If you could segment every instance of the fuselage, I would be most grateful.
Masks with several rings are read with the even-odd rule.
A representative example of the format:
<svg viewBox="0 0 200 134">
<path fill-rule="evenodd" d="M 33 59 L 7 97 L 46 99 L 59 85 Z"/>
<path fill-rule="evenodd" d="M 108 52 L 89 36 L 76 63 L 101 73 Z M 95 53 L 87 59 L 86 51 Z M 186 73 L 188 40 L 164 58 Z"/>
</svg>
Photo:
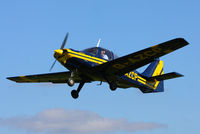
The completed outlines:
<svg viewBox="0 0 200 134">
<path fill-rule="evenodd" d="M 115 59 L 118 58 L 114 53 L 106 49 L 99 47 L 92 47 L 94 48 L 89 48 L 82 51 L 78 51 L 71 49 L 63 49 L 62 52 L 59 50 L 55 50 L 55 52 L 54 57 L 66 68 L 73 72 L 75 72 L 80 75 L 84 75 L 92 81 L 101 81 L 106 82 L 106 81 L 102 75 L 101 72 L 97 72 L 92 70 L 92 67 L 97 66 L 99 65 Z M 158 83 L 157 81 L 151 82 L 148 81 L 142 77 L 140 76 L 142 75 L 135 70 L 121 76 L 117 76 L 118 81 L 117 82 L 118 87 L 123 88 L 135 87 L 138 88 L 143 87 L 151 89 L 156 89 Z"/>
</svg>

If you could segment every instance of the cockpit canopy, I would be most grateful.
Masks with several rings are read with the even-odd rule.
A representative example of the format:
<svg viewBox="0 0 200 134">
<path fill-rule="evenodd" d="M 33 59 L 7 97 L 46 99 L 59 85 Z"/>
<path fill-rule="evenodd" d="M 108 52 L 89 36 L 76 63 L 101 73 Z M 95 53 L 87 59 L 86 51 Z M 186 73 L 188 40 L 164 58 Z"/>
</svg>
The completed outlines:
<svg viewBox="0 0 200 134">
<path fill-rule="evenodd" d="M 98 47 L 93 47 L 91 48 L 90 48 L 83 50 L 83 52 L 89 54 L 93 56 L 102 58 L 108 60 L 112 60 L 117 58 L 118 57 L 114 54 L 112 54 L 114 53 L 104 48 Z"/>
</svg>

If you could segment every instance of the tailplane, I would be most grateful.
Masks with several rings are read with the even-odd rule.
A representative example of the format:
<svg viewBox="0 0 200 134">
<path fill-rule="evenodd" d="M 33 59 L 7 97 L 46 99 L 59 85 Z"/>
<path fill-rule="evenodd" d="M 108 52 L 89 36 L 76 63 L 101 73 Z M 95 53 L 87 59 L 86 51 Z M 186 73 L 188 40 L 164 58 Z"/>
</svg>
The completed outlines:
<svg viewBox="0 0 200 134">
<path fill-rule="evenodd" d="M 159 81 L 171 79 L 181 77 L 183 77 L 183 75 L 176 72 L 172 72 L 170 73 L 164 74 L 156 76 L 151 77 L 147 77 L 146 80 L 151 81 L 155 81 L 155 80 Z"/>
<path fill-rule="evenodd" d="M 163 67 L 163 61 L 158 59 L 156 59 L 156 60 L 152 62 L 142 74 L 141 74 L 143 78 L 145 78 L 148 84 L 149 82 L 150 86 L 151 84 L 153 88 L 143 87 L 138 88 L 144 93 L 162 92 L 164 92 L 164 80 L 172 79 L 175 78 L 182 77 L 184 76 L 176 72 L 172 72 L 170 73 L 164 74 Z"/>
</svg>

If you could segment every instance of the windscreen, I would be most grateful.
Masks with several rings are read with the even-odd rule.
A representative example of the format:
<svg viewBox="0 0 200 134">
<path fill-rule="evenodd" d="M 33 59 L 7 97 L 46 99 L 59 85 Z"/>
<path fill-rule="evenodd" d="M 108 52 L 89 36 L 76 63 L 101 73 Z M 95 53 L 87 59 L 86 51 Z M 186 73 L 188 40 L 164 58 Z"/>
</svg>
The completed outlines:
<svg viewBox="0 0 200 134">
<path fill-rule="evenodd" d="M 92 47 L 94 48 L 89 48 L 82 51 L 90 54 L 93 56 L 96 56 L 98 53 L 98 48 L 96 47 Z"/>
</svg>

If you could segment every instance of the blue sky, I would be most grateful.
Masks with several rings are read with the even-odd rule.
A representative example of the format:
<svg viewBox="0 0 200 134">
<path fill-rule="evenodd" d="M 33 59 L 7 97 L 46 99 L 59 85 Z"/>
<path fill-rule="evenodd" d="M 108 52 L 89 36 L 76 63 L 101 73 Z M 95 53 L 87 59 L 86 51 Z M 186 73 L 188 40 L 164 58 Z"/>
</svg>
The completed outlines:
<svg viewBox="0 0 200 134">
<path fill-rule="evenodd" d="M 199 71 L 200 65 L 198 61 L 200 57 L 199 51 L 200 19 L 199 15 L 200 9 L 200 2 L 196 0 L 170 0 L 166 1 L 152 0 L 123 0 L 113 1 L 103 0 L 99 1 L 95 0 L 75 0 L 71 1 L 63 0 L 58 1 L 48 0 L 39 1 L 39 0 L 30 1 L 20 0 L 16 1 L 8 0 L 6 1 L 0 1 L 0 44 L 1 72 L 0 81 L 1 85 L 0 92 L 0 133 L 15 134 L 26 134 L 31 132 L 44 134 L 55 133 L 73 133 L 82 134 L 82 132 L 119 134 L 126 133 L 145 134 L 149 133 L 160 134 L 181 134 L 196 133 L 200 132 L 199 127 L 200 114 L 199 100 L 200 96 L 199 81 Z M 95 46 L 99 38 L 101 38 L 101 46 L 111 50 L 121 56 L 131 53 L 156 44 L 161 43 L 174 38 L 181 37 L 185 38 L 190 44 L 190 45 L 175 52 L 161 58 L 164 62 L 164 72 L 176 71 L 185 75 L 185 77 L 168 81 L 165 82 L 165 92 L 157 94 L 142 94 L 138 89 L 132 88 L 126 90 L 120 89 L 114 92 L 109 91 L 109 86 L 105 83 L 101 86 L 97 86 L 97 82 L 90 84 L 86 84 L 80 94 L 79 99 L 75 100 L 69 95 L 72 89 L 65 84 L 54 85 L 52 84 L 18 84 L 5 79 L 5 77 L 32 74 L 47 73 L 54 60 L 53 55 L 53 50 L 60 48 L 66 32 L 70 33 L 66 47 L 80 50 L 90 47 Z M 57 63 L 51 72 L 65 71 L 64 67 Z M 74 126 L 83 127 L 79 132 Z M 39 122 L 42 124 L 38 126 L 34 122 Z M 56 127 L 64 124 L 69 124 L 62 127 Z M 91 120 L 92 124 L 85 124 Z M 67 126 L 73 122 L 73 126 Z M 109 130 L 106 126 L 106 122 L 109 126 Z"/>
</svg>

